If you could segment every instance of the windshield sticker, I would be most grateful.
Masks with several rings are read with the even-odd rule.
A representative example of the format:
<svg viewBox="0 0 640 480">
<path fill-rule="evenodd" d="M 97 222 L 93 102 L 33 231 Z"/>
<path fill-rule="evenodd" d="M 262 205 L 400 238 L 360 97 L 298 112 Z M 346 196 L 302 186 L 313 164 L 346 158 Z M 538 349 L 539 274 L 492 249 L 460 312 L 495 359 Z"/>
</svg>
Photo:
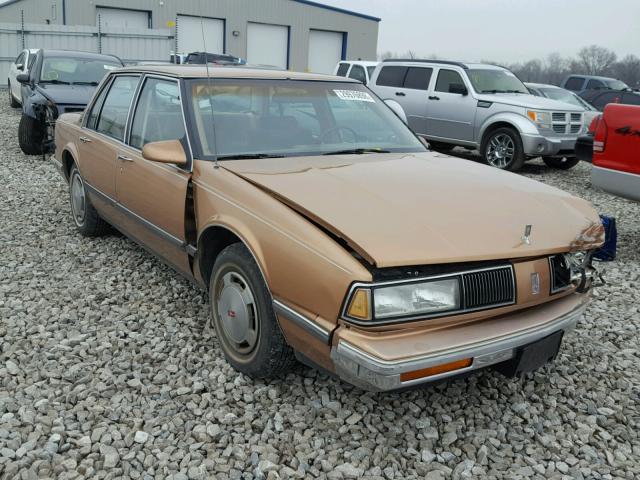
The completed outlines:
<svg viewBox="0 0 640 480">
<path fill-rule="evenodd" d="M 335 94 L 341 99 L 347 101 L 356 101 L 376 103 L 369 93 L 363 91 L 351 90 L 334 90 Z"/>
<path fill-rule="evenodd" d="M 104 69 L 107 70 L 114 70 L 118 68 L 117 66 L 109 65 L 103 65 Z"/>
</svg>

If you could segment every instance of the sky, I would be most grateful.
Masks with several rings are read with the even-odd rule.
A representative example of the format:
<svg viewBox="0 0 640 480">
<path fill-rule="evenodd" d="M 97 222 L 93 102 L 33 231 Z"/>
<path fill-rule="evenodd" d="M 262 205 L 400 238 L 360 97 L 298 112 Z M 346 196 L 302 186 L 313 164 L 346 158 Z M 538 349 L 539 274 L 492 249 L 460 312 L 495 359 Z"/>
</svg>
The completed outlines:
<svg viewBox="0 0 640 480">
<path fill-rule="evenodd" d="M 498 62 L 511 63 L 546 57 L 549 53 L 557 52 L 564 56 L 574 56 L 582 46 L 597 44 L 613 50 L 620 56 L 632 53 L 640 57 L 640 0 L 346 0 L 319 0 L 323 3 L 375 16 L 381 18 L 378 43 L 378 53 L 389 51 L 401 54 L 411 50 L 421 57 L 436 55 L 441 58 L 469 61 L 491 60 Z"/>
</svg>

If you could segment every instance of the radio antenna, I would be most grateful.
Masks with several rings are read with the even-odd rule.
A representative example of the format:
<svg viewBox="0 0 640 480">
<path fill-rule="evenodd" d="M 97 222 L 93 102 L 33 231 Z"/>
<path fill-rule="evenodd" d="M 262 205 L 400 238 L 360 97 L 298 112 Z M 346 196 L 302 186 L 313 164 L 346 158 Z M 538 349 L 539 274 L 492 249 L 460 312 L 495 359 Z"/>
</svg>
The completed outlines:
<svg viewBox="0 0 640 480">
<path fill-rule="evenodd" d="M 205 33 L 203 11 L 202 4 L 202 0 L 199 2 L 200 10 L 200 16 L 201 30 L 204 53 L 205 65 L 207 77 L 207 89 L 210 109 L 211 121 L 212 145 L 210 147 L 213 153 L 214 159 L 214 169 L 219 167 L 216 148 L 216 139 L 214 115 L 213 110 L 212 93 L 211 78 L 209 69 L 208 54 L 206 46 L 206 37 Z"/>
</svg>

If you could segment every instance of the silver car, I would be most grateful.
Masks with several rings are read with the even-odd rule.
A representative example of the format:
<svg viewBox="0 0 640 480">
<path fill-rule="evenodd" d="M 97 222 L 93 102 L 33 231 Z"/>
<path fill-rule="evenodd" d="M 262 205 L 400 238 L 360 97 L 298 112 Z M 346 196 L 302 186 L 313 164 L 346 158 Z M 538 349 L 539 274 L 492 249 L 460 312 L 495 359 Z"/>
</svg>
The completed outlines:
<svg viewBox="0 0 640 480">
<path fill-rule="evenodd" d="M 368 85 L 381 99 L 397 101 L 405 111 L 408 123 L 415 133 L 426 138 L 435 150 L 446 150 L 459 146 L 479 150 L 482 157 L 492 166 L 512 171 L 519 170 L 527 159 L 542 156 L 548 165 L 558 167 L 559 159 L 575 157 L 574 149 L 577 136 L 585 130 L 583 108 L 530 94 L 522 82 L 509 70 L 498 66 L 445 61 L 413 60 L 386 60 L 377 66 Z"/>
</svg>

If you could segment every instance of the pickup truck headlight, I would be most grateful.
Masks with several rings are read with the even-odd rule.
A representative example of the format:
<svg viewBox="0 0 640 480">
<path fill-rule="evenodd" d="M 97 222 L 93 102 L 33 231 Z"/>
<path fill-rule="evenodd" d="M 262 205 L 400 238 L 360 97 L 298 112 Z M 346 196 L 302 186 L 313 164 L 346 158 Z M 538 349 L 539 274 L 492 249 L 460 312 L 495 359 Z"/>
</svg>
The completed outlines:
<svg viewBox="0 0 640 480">
<path fill-rule="evenodd" d="M 351 298 L 346 311 L 347 315 L 356 319 L 369 320 L 373 318 L 377 320 L 385 320 L 393 318 L 403 318 L 459 310 L 461 306 L 460 281 L 458 277 L 444 279 L 376 287 L 372 289 L 358 288 L 354 293 Z"/>
<path fill-rule="evenodd" d="M 550 129 L 552 124 L 551 119 L 551 114 L 548 112 L 541 111 L 527 110 L 527 115 L 530 120 L 534 122 L 537 126 L 541 128 Z"/>
</svg>

